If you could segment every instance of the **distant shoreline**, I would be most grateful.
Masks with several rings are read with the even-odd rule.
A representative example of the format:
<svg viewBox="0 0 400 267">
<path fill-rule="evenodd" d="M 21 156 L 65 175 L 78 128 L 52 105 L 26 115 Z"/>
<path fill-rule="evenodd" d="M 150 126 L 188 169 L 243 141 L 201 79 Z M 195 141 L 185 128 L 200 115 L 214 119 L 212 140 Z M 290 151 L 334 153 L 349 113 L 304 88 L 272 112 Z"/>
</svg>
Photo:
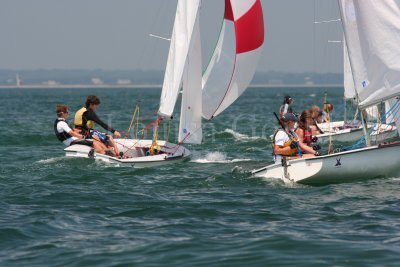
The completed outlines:
<svg viewBox="0 0 400 267">
<path fill-rule="evenodd" d="M 6 85 L 0 85 L 0 89 L 17 89 L 15 90 L 22 89 L 121 89 L 161 89 L 162 85 L 160 84 L 145 84 L 143 85 L 23 85 L 19 86 L 13 85 L 10 86 Z M 343 84 L 314 84 L 310 85 L 300 84 L 254 84 L 249 86 L 249 88 L 256 88 L 260 89 L 265 88 L 332 88 L 343 87 Z"/>
</svg>

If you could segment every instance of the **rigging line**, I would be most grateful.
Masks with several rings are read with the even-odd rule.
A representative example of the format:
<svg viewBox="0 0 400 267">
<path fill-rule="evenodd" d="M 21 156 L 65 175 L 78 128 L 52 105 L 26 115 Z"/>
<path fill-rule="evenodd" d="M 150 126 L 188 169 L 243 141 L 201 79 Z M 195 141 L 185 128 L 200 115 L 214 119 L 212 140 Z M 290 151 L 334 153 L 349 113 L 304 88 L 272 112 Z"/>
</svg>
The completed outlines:
<svg viewBox="0 0 400 267">
<path fill-rule="evenodd" d="M 171 38 L 167 38 L 157 35 L 153 34 L 149 34 L 150 38 L 151 37 L 157 38 L 162 40 L 171 41 Z"/>
<path fill-rule="evenodd" d="M 213 119 L 215 114 L 218 110 L 224 101 L 227 95 L 231 89 L 231 86 L 235 72 L 236 68 L 237 58 L 237 54 L 235 54 L 235 58 L 234 65 L 232 72 L 232 74 L 230 78 L 228 86 L 222 99 L 217 107 L 211 116 L 210 120 L 211 119 Z"/>
<path fill-rule="evenodd" d="M 392 115 L 394 118 L 399 112 L 398 113 L 400 106 L 400 100 L 396 100 L 398 101 L 389 109 L 390 110 L 386 112 L 383 117 L 384 117 L 385 121 L 387 117 Z M 395 121 L 390 121 L 393 122 Z M 397 116 L 399 116 L 398 114 Z"/>
<path fill-rule="evenodd" d="M 399 100 L 387 111 L 386 112 L 382 117 L 382 120 L 386 120 L 387 117 L 394 114 L 398 113 L 400 106 L 400 100 Z"/>
<path fill-rule="evenodd" d="M 138 130 L 139 124 L 140 113 L 140 109 L 139 108 L 138 112 L 136 125 L 135 134 L 135 139 L 137 139 Z"/>
<path fill-rule="evenodd" d="M 128 137 L 129 134 L 130 136 L 130 132 L 136 116 L 136 114 L 138 110 L 138 105 L 136 105 L 134 111 L 129 127 L 127 131 L 126 137 Z"/>
</svg>

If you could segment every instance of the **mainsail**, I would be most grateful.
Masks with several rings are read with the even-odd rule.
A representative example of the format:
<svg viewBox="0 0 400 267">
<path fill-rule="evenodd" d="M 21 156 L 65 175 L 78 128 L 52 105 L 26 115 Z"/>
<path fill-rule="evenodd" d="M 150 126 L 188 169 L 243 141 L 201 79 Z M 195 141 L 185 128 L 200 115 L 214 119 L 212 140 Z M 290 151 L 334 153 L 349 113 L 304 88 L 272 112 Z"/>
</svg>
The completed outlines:
<svg viewBox="0 0 400 267">
<path fill-rule="evenodd" d="M 180 120 L 178 141 L 182 142 L 200 144 L 202 140 L 202 129 L 201 125 L 202 115 L 202 102 L 200 101 L 202 96 L 201 86 L 202 78 L 202 57 L 201 44 L 200 31 L 199 18 L 197 18 L 193 33 L 193 39 L 191 43 L 188 56 L 182 84 L 183 84 Z"/>
<path fill-rule="evenodd" d="M 225 11 L 224 20 L 219 39 L 217 45 L 210 62 L 203 76 L 203 92 L 202 96 L 203 108 L 203 118 L 210 119 L 215 117 L 235 101 L 245 90 L 253 78 L 264 41 L 264 26 L 262 8 L 260 0 L 225 0 Z"/>
<path fill-rule="evenodd" d="M 175 106 L 181 84 L 187 57 L 189 50 L 193 32 L 198 14 L 200 4 L 201 0 L 193 0 L 189 1 L 185 0 L 178 0 L 177 9 L 174 24 L 166 69 L 164 79 L 160 101 L 160 105 L 158 113 L 160 116 L 171 117 Z"/>
<path fill-rule="evenodd" d="M 339 0 L 340 7 L 342 14 L 342 19 L 352 71 L 354 76 L 355 88 L 358 94 L 359 106 L 363 109 L 394 97 L 400 95 L 400 0 L 387 0 L 383 1 L 369 0 Z"/>
</svg>

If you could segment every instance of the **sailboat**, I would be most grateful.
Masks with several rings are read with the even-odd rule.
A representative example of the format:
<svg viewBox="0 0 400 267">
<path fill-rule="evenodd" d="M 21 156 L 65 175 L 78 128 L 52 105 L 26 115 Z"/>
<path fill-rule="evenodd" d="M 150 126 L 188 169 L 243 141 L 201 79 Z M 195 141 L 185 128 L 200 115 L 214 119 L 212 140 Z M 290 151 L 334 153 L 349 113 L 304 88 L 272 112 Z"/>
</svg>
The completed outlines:
<svg viewBox="0 0 400 267">
<path fill-rule="evenodd" d="M 264 25 L 262 8 L 260 0 L 225 0 L 225 9 L 222 26 L 216 47 L 204 75 L 202 75 L 202 55 L 200 29 L 200 14 L 201 0 L 178 0 L 176 13 L 162 89 L 155 133 L 152 140 L 125 139 L 115 139 L 119 149 L 128 158 L 122 159 L 94 153 L 94 158 L 110 163 L 138 168 L 158 166 L 176 162 L 190 157 L 190 151 L 182 145 L 188 143 L 200 144 L 202 140 L 202 118 L 211 119 L 215 117 L 228 107 L 245 91 L 252 79 L 261 53 L 264 41 Z M 182 92 L 181 109 L 179 123 L 178 144 L 173 144 L 166 141 L 158 140 L 157 132 L 158 122 L 172 119 L 176 102 L 180 91 Z M 85 147 L 81 145 L 73 145 L 65 149 L 67 156 L 84 157 L 91 156 L 90 147 Z M 148 153 L 155 150 L 157 153 Z"/>
<path fill-rule="evenodd" d="M 323 144 L 335 142 L 347 143 L 351 142 L 355 142 L 363 138 L 363 127 L 361 121 L 357 120 L 358 110 L 356 112 L 353 119 L 347 122 L 348 109 L 347 111 L 348 104 L 352 105 L 356 97 L 356 93 L 353 81 L 353 76 L 351 70 L 348 52 L 345 40 L 343 40 L 344 90 L 345 113 L 343 121 L 334 121 L 317 124 L 319 128 L 324 132 L 315 136 L 318 138 L 319 143 Z M 388 139 L 392 139 L 398 135 L 396 126 L 379 121 L 379 113 L 377 105 L 365 109 L 369 117 L 373 117 L 376 121 L 376 123 L 368 123 L 368 129 L 370 129 L 370 137 L 372 141 L 379 142 Z M 391 110 L 386 101 L 386 111 Z M 391 120 L 387 118 L 386 121 L 390 122 Z M 326 102 L 326 94 L 325 96 L 324 102 Z"/>
<path fill-rule="evenodd" d="M 369 0 L 338 0 L 341 14 L 342 21 L 356 94 L 357 107 L 362 111 L 371 106 L 390 100 L 394 101 L 392 110 L 398 132 L 399 130 L 400 103 L 399 99 L 400 93 L 400 0 L 387 0 L 383 1 Z M 365 139 L 367 145 L 363 147 L 312 158 L 302 158 L 284 161 L 277 163 L 252 171 L 254 176 L 266 178 L 278 178 L 290 182 L 296 182 L 306 184 L 326 184 L 382 177 L 400 177 L 400 142 L 386 143 L 370 145 L 365 123 L 362 118 Z"/>
</svg>

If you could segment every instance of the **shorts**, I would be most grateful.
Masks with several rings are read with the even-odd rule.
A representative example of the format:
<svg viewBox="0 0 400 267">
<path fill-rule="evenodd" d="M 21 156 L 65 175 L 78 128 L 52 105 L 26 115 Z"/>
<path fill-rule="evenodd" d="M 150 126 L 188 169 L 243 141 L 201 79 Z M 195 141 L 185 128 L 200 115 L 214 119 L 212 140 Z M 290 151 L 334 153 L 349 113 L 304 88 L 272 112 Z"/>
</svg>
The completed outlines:
<svg viewBox="0 0 400 267">
<path fill-rule="evenodd" d="M 92 147 L 93 146 L 93 142 L 92 140 L 82 139 L 77 139 L 73 141 L 72 141 L 70 145 L 73 145 L 78 144 Z"/>
<path fill-rule="evenodd" d="M 91 136 L 94 137 L 92 136 L 97 136 L 101 142 L 107 145 L 109 145 L 109 140 L 108 136 L 104 133 L 99 132 L 94 130 L 91 130 Z"/>
</svg>

